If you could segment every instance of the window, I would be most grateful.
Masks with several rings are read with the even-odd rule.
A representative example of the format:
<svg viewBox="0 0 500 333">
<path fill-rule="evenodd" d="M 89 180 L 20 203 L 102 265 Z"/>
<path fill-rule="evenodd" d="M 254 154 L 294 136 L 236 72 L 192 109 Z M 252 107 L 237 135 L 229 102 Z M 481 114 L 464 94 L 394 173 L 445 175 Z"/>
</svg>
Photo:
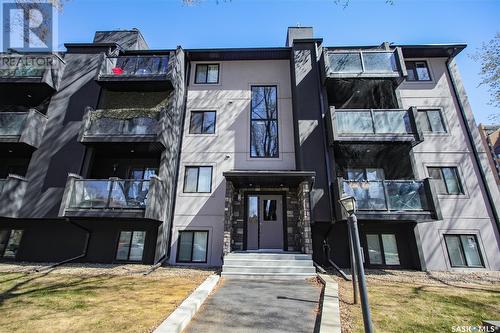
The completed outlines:
<svg viewBox="0 0 500 333">
<path fill-rule="evenodd" d="M 120 234 L 116 256 L 116 260 L 131 261 L 142 261 L 146 232 L 144 231 L 121 231 Z"/>
<path fill-rule="evenodd" d="M 440 110 L 419 110 L 419 114 L 423 116 L 420 125 L 422 126 L 422 130 L 424 131 L 436 133 L 446 133 L 446 131 L 442 115 Z"/>
<path fill-rule="evenodd" d="M 450 195 L 455 194 L 464 194 L 464 192 L 459 178 L 458 171 L 456 167 L 428 167 L 429 176 L 434 180 L 438 194 L 446 194 Z"/>
<path fill-rule="evenodd" d="M 278 143 L 277 86 L 251 86 L 251 103 L 250 146 L 250 156 L 260 158 L 277 158 L 279 153 Z"/>
<path fill-rule="evenodd" d="M 130 179 L 139 180 L 148 180 L 152 177 L 150 176 L 156 175 L 158 174 L 158 170 L 157 168 L 145 167 L 132 167 L 130 170 L 129 174 Z"/>
<path fill-rule="evenodd" d="M 210 193 L 211 191 L 212 170 L 211 166 L 204 167 L 198 166 L 190 166 L 185 168 L 184 185 L 184 193 Z"/>
<path fill-rule="evenodd" d="M 347 179 L 349 180 L 360 181 L 376 181 L 383 180 L 385 179 L 384 170 L 380 168 L 348 168 L 347 171 Z"/>
<path fill-rule="evenodd" d="M 196 66 L 195 81 L 196 84 L 217 84 L 219 81 L 219 64 L 197 64 Z"/>
<path fill-rule="evenodd" d="M 179 231 L 178 247 L 177 258 L 177 262 L 190 262 L 207 263 L 208 231 Z"/>
<path fill-rule="evenodd" d="M 6 258 L 15 259 L 19 247 L 23 232 L 23 230 L 0 230 L 0 257 Z"/>
<path fill-rule="evenodd" d="M 263 216 L 263 220 L 266 221 L 276 221 L 277 219 L 276 208 L 277 210 L 277 201 L 275 200 L 263 200 L 263 211 L 264 209 Z"/>
<path fill-rule="evenodd" d="M 484 267 L 478 245 L 477 239 L 475 235 L 444 235 L 446 245 L 450 261 L 452 267 Z"/>
<path fill-rule="evenodd" d="M 215 134 L 216 117 L 216 111 L 192 111 L 191 114 L 190 128 L 189 133 L 192 134 Z"/>
<path fill-rule="evenodd" d="M 368 256 L 369 263 L 372 265 L 400 265 L 400 263 L 395 234 L 367 234 L 366 236 L 367 240 Z"/>
<path fill-rule="evenodd" d="M 407 61 L 405 63 L 407 70 L 408 75 L 407 76 L 407 81 L 431 81 L 431 79 L 429 69 L 426 61 Z"/>
</svg>

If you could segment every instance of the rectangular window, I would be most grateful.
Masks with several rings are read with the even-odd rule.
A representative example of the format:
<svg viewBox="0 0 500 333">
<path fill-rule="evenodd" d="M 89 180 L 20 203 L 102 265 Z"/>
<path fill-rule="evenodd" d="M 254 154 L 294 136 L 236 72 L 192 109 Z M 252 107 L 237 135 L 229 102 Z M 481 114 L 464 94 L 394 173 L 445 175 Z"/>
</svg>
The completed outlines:
<svg viewBox="0 0 500 333">
<path fill-rule="evenodd" d="M 260 158 L 275 158 L 279 156 L 278 135 L 278 121 L 277 98 L 277 86 L 251 86 L 251 108 L 250 141 L 250 156 Z"/>
<path fill-rule="evenodd" d="M 446 245 L 452 268 L 453 267 L 484 267 L 478 245 L 477 239 L 475 235 L 444 235 Z"/>
<path fill-rule="evenodd" d="M 422 121 L 419 123 L 424 131 L 436 133 L 446 133 L 446 131 L 442 115 L 440 110 L 419 110 L 419 114 L 422 115 Z"/>
<path fill-rule="evenodd" d="M 347 178 L 348 180 L 359 181 L 377 181 L 384 180 L 385 178 L 384 170 L 380 168 L 348 168 L 347 171 Z"/>
<path fill-rule="evenodd" d="M 196 84 L 217 84 L 219 81 L 219 64 L 197 64 L 196 66 L 195 81 Z"/>
<path fill-rule="evenodd" d="M 276 208 L 277 210 L 277 201 L 275 200 L 263 200 L 263 211 L 264 209 L 263 216 L 263 220 L 266 221 L 276 221 L 277 219 Z"/>
<path fill-rule="evenodd" d="M 395 265 L 400 265 L 400 262 L 397 245 L 395 234 L 366 234 L 367 243 L 369 264 L 374 265 L 384 265 L 388 266 Z"/>
<path fill-rule="evenodd" d="M 116 256 L 116 260 L 131 261 L 142 261 L 145 241 L 146 231 L 121 231 L 120 234 Z"/>
<path fill-rule="evenodd" d="M 12 259 L 15 259 L 19 247 L 23 232 L 23 230 L 0 230 L 0 257 Z"/>
<path fill-rule="evenodd" d="M 190 166 L 185 168 L 184 185 L 184 193 L 211 193 L 212 170 L 211 166 L 202 167 L 204 166 Z"/>
<path fill-rule="evenodd" d="M 431 81 L 431 79 L 429 69 L 426 61 L 406 61 L 405 63 L 407 70 L 408 75 L 407 77 L 407 81 Z"/>
<path fill-rule="evenodd" d="M 457 194 L 464 194 L 457 168 L 455 167 L 428 167 L 429 176 L 433 179 L 434 183 L 435 183 L 438 194 L 446 194 L 450 195 Z"/>
<path fill-rule="evenodd" d="M 190 129 L 189 134 L 215 134 L 216 118 L 216 111 L 191 111 Z"/>
<path fill-rule="evenodd" d="M 207 263 L 208 232 L 208 231 L 179 231 L 178 247 L 177 258 L 177 262 L 186 262 Z"/>
</svg>

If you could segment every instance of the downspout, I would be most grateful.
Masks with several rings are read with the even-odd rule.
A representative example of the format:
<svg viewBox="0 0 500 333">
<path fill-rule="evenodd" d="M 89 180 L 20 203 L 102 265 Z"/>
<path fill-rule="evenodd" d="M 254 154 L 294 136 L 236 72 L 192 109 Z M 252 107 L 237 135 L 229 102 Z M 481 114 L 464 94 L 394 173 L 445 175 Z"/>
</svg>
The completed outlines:
<svg viewBox="0 0 500 333">
<path fill-rule="evenodd" d="M 81 254 L 77 256 L 67 259 L 46 267 L 35 269 L 35 272 L 40 272 L 46 270 L 48 270 L 67 263 L 72 262 L 85 257 L 87 256 L 90 239 L 91 234 L 91 230 L 84 227 L 78 224 L 73 221 L 69 220 L 68 222 L 72 225 L 79 229 L 83 230 L 86 234 L 85 237 L 84 246 Z"/>
<path fill-rule="evenodd" d="M 166 257 L 160 261 L 164 262 L 170 258 L 171 250 L 172 237 L 174 217 L 176 200 L 177 196 L 177 188 L 180 170 L 181 153 L 182 147 L 184 130 L 187 107 L 188 91 L 190 76 L 191 69 L 190 62 L 190 55 L 187 50 L 185 53 L 185 78 L 184 76 L 185 84 L 185 88 L 183 112 L 183 116 L 181 120 L 181 127 L 179 147 L 179 151 L 177 159 L 177 168 L 174 181 L 173 192 L 174 197 L 172 202 L 171 217 L 169 229 L 168 234 L 168 243 Z"/>
<path fill-rule="evenodd" d="M 497 213 L 495 207 L 494 201 L 488 184 L 485 173 L 482 167 L 481 162 L 479 155 L 472 133 L 471 129 L 469 125 L 466 113 L 458 91 L 456 81 L 451 71 L 450 67 L 450 63 L 453 58 L 453 53 L 457 50 L 454 47 L 452 54 L 448 58 L 446 62 L 446 66 L 448 74 L 452 84 L 453 91 L 459 107 L 461 117 L 465 126 L 467 136 L 471 145 L 474 158 L 478 168 L 482 182 L 483 182 L 488 202 L 489 205 L 496 223 L 497 231 L 500 232 L 499 218 Z"/>
</svg>

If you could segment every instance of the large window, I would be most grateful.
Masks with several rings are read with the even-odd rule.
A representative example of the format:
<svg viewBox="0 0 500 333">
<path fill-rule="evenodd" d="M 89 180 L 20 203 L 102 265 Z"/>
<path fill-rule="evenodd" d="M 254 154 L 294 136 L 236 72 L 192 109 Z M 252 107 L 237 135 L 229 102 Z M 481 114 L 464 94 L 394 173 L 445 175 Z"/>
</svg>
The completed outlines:
<svg viewBox="0 0 500 333">
<path fill-rule="evenodd" d="M 446 245 L 450 261 L 452 267 L 484 267 L 478 245 L 477 239 L 475 235 L 444 235 Z"/>
<path fill-rule="evenodd" d="M 196 84 L 217 84 L 219 81 L 219 64 L 197 64 L 196 66 L 195 81 Z"/>
<path fill-rule="evenodd" d="M 15 259 L 19 247 L 23 232 L 22 230 L 0 230 L 0 257 L 12 259 Z"/>
<path fill-rule="evenodd" d="M 394 234 L 367 234 L 366 237 L 367 240 L 368 256 L 369 263 L 372 265 L 384 265 L 388 266 L 393 265 L 400 265 L 400 262 L 397 245 L 396 238 Z"/>
<path fill-rule="evenodd" d="M 434 180 L 438 194 L 445 194 L 449 195 L 458 194 L 462 194 L 464 193 L 463 189 L 458 172 L 457 167 L 428 167 L 429 176 Z"/>
<path fill-rule="evenodd" d="M 177 262 L 183 262 L 206 263 L 207 260 L 208 232 L 209 231 L 179 231 L 178 247 L 177 258 Z"/>
<path fill-rule="evenodd" d="M 251 86 L 251 114 L 250 137 L 250 156 L 260 158 L 275 158 L 279 156 L 278 135 L 278 121 L 277 98 L 277 86 Z"/>
<path fill-rule="evenodd" d="M 127 261 L 142 261 L 143 255 L 146 232 L 144 231 L 121 231 L 118 246 L 116 254 L 116 260 Z"/>
<path fill-rule="evenodd" d="M 191 134 L 215 134 L 216 118 L 216 111 L 191 111 L 190 129 L 189 132 Z"/>
<path fill-rule="evenodd" d="M 439 109 L 434 110 L 419 110 L 419 113 L 422 117 L 420 124 L 422 126 L 422 130 L 429 132 L 438 133 L 446 133 L 446 131 L 442 115 Z"/>
<path fill-rule="evenodd" d="M 212 166 L 189 166 L 185 168 L 184 185 L 184 193 L 211 193 Z"/>
<path fill-rule="evenodd" d="M 405 63 L 407 70 L 407 81 L 431 81 L 431 79 L 429 69 L 426 61 L 407 61 Z"/>
</svg>

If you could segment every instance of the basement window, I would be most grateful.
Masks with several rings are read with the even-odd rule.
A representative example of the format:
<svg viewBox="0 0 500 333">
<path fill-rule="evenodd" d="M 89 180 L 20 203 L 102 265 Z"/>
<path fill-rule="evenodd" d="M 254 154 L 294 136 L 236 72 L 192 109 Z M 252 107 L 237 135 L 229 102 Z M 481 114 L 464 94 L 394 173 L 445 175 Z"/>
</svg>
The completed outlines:
<svg viewBox="0 0 500 333">
<path fill-rule="evenodd" d="M 178 241 L 177 262 L 184 263 L 207 263 L 208 237 L 208 231 L 180 231 L 179 234 Z"/>
<path fill-rule="evenodd" d="M 116 256 L 116 260 L 123 261 L 142 261 L 145 241 L 146 231 L 121 231 L 120 234 Z"/>
<path fill-rule="evenodd" d="M 484 267 L 484 266 L 479 249 L 477 239 L 475 235 L 444 235 L 446 245 L 450 261 L 452 267 Z"/>
<path fill-rule="evenodd" d="M 24 230 L 0 230 L 0 257 L 11 259 L 15 259 L 18 251 L 22 236 Z"/>
</svg>

